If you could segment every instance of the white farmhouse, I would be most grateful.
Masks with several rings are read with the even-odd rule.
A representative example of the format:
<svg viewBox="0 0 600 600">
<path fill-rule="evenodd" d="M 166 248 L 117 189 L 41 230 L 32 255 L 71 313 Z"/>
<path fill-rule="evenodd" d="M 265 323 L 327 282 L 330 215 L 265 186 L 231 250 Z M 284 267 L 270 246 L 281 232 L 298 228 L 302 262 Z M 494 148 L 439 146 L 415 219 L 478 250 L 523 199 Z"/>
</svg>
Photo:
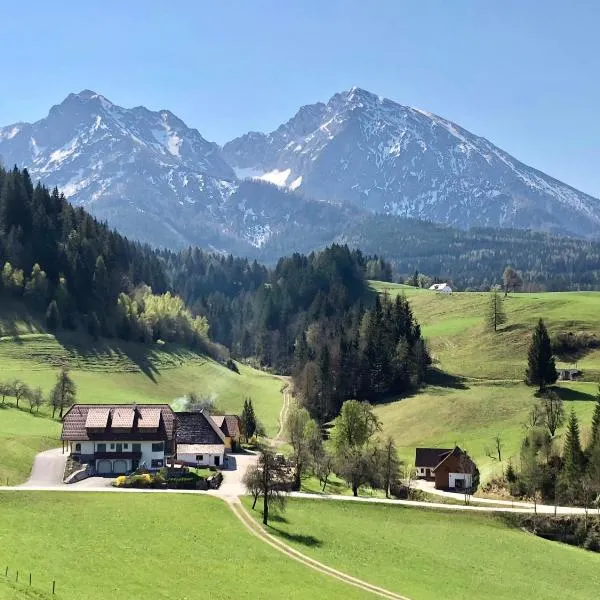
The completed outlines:
<svg viewBox="0 0 600 600">
<path fill-rule="evenodd" d="M 91 464 L 97 474 L 124 474 L 142 467 L 150 470 L 163 468 L 166 458 L 174 453 L 175 415 L 169 405 L 94 405 L 74 404 L 63 417 L 63 428 L 62 433 L 63 447 L 80 462 Z"/>
<path fill-rule="evenodd" d="M 436 283 L 438 284 L 434 284 L 428 289 L 430 290 L 441 293 L 451 294 L 452 290 L 451 286 L 447 283 Z"/>
</svg>

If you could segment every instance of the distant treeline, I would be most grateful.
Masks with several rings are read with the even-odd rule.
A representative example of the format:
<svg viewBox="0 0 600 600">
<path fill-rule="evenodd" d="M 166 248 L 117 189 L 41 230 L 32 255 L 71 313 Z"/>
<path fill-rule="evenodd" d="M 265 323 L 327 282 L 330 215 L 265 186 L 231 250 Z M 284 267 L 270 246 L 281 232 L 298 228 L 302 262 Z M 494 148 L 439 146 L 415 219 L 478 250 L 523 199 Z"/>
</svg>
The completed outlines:
<svg viewBox="0 0 600 600">
<path fill-rule="evenodd" d="M 600 242 L 552 235 L 524 230 L 474 228 L 467 231 L 423 221 L 385 216 L 373 215 L 349 226 L 339 238 L 352 247 L 360 247 L 363 251 L 385 257 L 390 261 L 396 274 L 406 278 L 416 271 L 444 281 L 449 280 L 459 290 L 488 290 L 491 286 L 501 283 L 504 269 L 508 264 L 522 273 L 524 291 L 600 290 Z"/>
</svg>

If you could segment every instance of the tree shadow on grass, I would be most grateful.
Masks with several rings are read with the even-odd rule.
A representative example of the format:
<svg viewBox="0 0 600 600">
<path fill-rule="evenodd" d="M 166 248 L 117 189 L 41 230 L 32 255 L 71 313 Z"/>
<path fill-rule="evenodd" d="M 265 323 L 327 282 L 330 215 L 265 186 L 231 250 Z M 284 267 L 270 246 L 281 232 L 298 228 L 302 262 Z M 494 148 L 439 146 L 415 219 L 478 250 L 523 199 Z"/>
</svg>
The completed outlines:
<svg viewBox="0 0 600 600">
<path fill-rule="evenodd" d="M 270 529 L 277 534 L 277 536 L 289 542 L 301 544 L 308 547 L 318 547 L 322 546 L 323 542 L 314 536 L 310 535 L 296 534 L 291 534 L 273 526 L 269 526 L 269 530 Z"/>
<path fill-rule="evenodd" d="M 529 329 L 531 328 L 526 325 L 527 324 L 521 323 L 511 323 L 511 324 L 500 326 L 497 333 L 506 333 L 514 331 Z"/>
<path fill-rule="evenodd" d="M 462 377 L 445 372 L 437 368 L 430 368 L 426 378 L 427 384 L 447 388 L 465 390 L 470 388 L 466 383 L 466 379 Z"/>
<path fill-rule="evenodd" d="M 269 521 L 279 523 L 289 523 L 288 519 L 283 516 L 284 515 L 277 514 L 273 514 L 269 516 Z"/>
<path fill-rule="evenodd" d="M 596 396 L 593 394 L 570 388 L 554 386 L 552 389 L 563 401 L 596 401 Z"/>
</svg>

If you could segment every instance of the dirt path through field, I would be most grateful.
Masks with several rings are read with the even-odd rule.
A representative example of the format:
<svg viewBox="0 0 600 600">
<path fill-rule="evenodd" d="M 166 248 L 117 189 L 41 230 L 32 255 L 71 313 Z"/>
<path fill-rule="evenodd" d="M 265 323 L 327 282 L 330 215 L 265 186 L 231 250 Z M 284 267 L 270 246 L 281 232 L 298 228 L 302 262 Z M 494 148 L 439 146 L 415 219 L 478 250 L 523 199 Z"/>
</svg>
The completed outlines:
<svg viewBox="0 0 600 600">
<path fill-rule="evenodd" d="M 289 378 L 280 377 L 285 384 L 282 390 L 283 398 L 283 402 L 279 417 L 279 428 L 276 435 L 271 442 L 274 447 L 278 447 L 285 443 L 285 424 L 288 411 L 292 401 L 291 382 Z"/>
<path fill-rule="evenodd" d="M 288 557 L 312 569 L 369 593 L 392 600 L 409 600 L 407 597 L 374 585 L 337 570 L 305 555 L 286 544 L 276 537 L 268 533 L 255 521 L 242 504 L 239 498 L 228 498 L 226 501 L 234 513 L 247 529 L 254 535 Z"/>
</svg>

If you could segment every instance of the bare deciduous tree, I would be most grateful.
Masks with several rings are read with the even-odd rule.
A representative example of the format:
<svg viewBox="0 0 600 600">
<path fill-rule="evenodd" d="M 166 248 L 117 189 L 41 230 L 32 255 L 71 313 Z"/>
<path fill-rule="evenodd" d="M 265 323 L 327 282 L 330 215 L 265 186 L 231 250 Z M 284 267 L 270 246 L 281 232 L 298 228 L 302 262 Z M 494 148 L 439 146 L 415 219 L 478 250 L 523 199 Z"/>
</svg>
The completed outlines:
<svg viewBox="0 0 600 600">
<path fill-rule="evenodd" d="M 20 400 L 26 397 L 29 393 L 29 389 L 27 385 L 23 382 L 19 380 L 15 380 L 12 384 L 13 394 L 15 398 L 16 402 L 16 406 L 18 409 Z"/>
<path fill-rule="evenodd" d="M 263 524 L 268 526 L 268 521 L 271 510 L 284 510 L 286 499 L 287 471 L 285 467 L 277 458 L 272 448 L 264 447 L 260 454 L 257 465 L 249 469 L 244 478 L 244 482 L 255 498 L 254 506 L 259 497 L 263 497 Z"/>
<path fill-rule="evenodd" d="M 248 492 L 252 495 L 253 499 L 252 509 L 254 510 L 258 499 L 260 497 L 262 488 L 262 474 L 256 465 L 248 468 L 244 476 L 242 481 Z"/>
<path fill-rule="evenodd" d="M 565 415 L 563 401 L 557 393 L 551 390 L 548 390 L 541 399 L 541 408 L 543 415 L 545 425 L 551 437 L 554 437 L 557 429 L 563 425 L 565 420 Z"/>
<path fill-rule="evenodd" d="M 29 404 L 31 413 L 35 408 L 37 413 L 39 412 L 39 408 L 44 402 L 44 396 L 41 387 L 37 387 L 30 390 L 27 396 L 27 400 Z"/>
<path fill-rule="evenodd" d="M 6 397 L 14 396 L 14 390 L 12 382 L 0 382 L 0 395 L 2 399 L 2 405 L 6 404 L 5 403 Z"/>
</svg>

